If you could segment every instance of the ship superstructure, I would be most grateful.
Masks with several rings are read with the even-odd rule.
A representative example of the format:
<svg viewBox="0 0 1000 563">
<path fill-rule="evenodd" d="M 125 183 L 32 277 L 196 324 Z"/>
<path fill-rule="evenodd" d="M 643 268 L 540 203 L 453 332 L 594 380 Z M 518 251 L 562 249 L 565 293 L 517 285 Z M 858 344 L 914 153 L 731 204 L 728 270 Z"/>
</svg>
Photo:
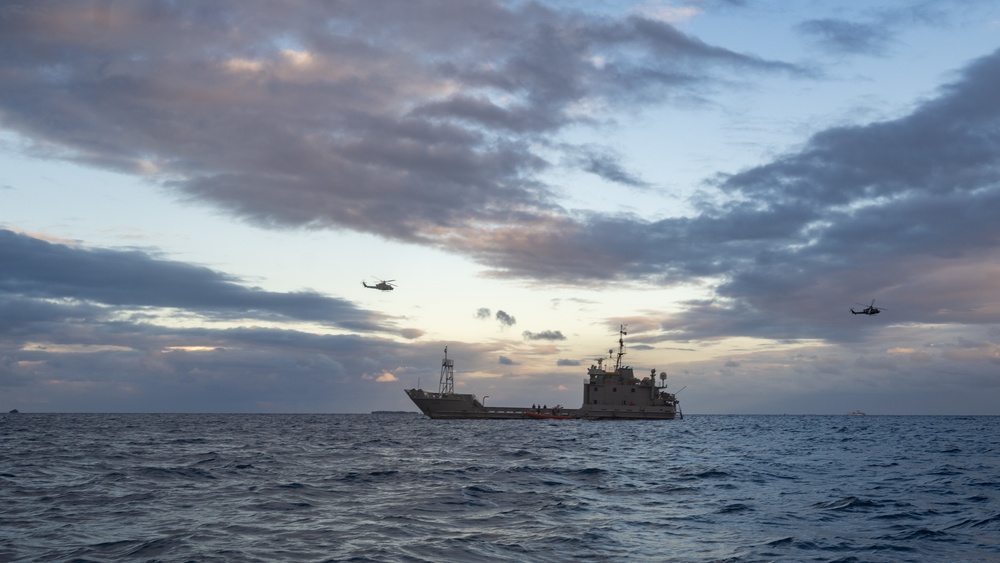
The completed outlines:
<svg viewBox="0 0 1000 563">
<path fill-rule="evenodd" d="M 667 392 L 666 372 L 659 373 L 660 385 L 657 384 L 656 370 L 652 368 L 649 375 L 642 378 L 635 376 L 633 369 L 622 362 L 626 354 L 624 337 L 628 334 L 622 324 L 619 336 L 619 348 L 615 361 L 614 369 L 610 371 L 604 369 L 604 359 L 597 359 L 597 365 L 591 365 L 587 372 L 589 377 L 584 383 L 583 403 L 578 413 L 578 418 L 599 419 L 672 419 L 680 415 L 679 404 L 675 394 Z M 609 356 L 613 351 L 609 349 Z"/>
</svg>

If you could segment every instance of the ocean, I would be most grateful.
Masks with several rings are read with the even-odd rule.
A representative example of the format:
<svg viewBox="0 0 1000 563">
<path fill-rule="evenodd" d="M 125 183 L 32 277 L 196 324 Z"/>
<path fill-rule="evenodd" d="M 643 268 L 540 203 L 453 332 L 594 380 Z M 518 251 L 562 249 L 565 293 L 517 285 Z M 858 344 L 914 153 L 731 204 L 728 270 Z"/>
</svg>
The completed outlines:
<svg viewBox="0 0 1000 563">
<path fill-rule="evenodd" d="M 752 416 L 692 415 L 673 421 L 431 420 L 416 414 L 325 415 L 197 414 L 20 414 L 0 415 L 0 561 L 433 561 L 715 561 L 738 562 L 775 561 L 1000 561 L 1000 417 L 898 416 Z"/>
</svg>

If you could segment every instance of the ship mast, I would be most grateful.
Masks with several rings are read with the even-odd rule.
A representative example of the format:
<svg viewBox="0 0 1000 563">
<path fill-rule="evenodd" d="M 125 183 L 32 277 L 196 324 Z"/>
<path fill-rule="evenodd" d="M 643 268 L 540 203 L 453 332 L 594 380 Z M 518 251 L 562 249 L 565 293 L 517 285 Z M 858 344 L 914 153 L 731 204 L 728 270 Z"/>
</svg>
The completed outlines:
<svg viewBox="0 0 1000 563">
<path fill-rule="evenodd" d="M 625 327 L 627 325 L 620 325 L 619 351 L 617 355 L 616 364 L 615 368 L 616 372 L 623 367 L 622 364 L 622 358 L 625 354 L 625 346 L 623 337 L 627 334 Z"/>
<path fill-rule="evenodd" d="M 453 379 L 454 364 L 453 360 L 448 359 L 447 354 L 447 347 L 444 349 L 445 356 L 442 363 L 441 373 L 439 383 L 439 394 L 454 394 L 454 377 Z"/>
</svg>

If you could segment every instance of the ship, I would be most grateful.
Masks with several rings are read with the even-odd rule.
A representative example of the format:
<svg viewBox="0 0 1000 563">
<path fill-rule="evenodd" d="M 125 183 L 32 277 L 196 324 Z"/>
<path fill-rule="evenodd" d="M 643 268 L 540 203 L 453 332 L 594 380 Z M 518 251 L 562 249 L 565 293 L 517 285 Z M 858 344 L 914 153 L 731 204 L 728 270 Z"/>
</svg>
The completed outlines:
<svg viewBox="0 0 1000 563">
<path fill-rule="evenodd" d="M 611 361 L 613 350 L 609 350 L 609 358 L 596 360 L 598 364 L 590 366 L 583 384 L 583 400 L 579 409 L 537 407 L 486 406 L 474 394 L 454 393 L 454 360 L 447 357 L 447 346 L 442 364 L 438 392 L 416 388 L 404 391 L 424 415 L 434 419 L 575 419 L 598 420 L 670 420 L 683 417 L 676 394 L 667 391 L 667 374 L 661 371 L 658 384 L 655 367 L 646 377 L 638 378 L 631 367 L 623 364 L 623 359 L 626 354 L 624 338 L 627 334 L 624 324 L 619 329 L 619 348 L 613 369 L 605 369 L 604 362 Z"/>
</svg>

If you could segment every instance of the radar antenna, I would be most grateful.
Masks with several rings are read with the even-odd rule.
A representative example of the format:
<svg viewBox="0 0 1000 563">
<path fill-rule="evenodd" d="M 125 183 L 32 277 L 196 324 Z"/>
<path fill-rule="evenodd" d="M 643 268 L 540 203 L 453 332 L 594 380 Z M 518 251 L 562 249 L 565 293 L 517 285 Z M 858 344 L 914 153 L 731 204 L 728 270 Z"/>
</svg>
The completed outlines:
<svg viewBox="0 0 1000 563">
<path fill-rule="evenodd" d="M 626 354 L 625 349 L 624 338 L 627 334 L 626 329 L 625 331 L 627 325 L 620 325 L 619 351 L 617 355 L 616 363 L 615 367 L 616 371 L 623 367 L 622 364 L 622 357 Z"/>
</svg>

